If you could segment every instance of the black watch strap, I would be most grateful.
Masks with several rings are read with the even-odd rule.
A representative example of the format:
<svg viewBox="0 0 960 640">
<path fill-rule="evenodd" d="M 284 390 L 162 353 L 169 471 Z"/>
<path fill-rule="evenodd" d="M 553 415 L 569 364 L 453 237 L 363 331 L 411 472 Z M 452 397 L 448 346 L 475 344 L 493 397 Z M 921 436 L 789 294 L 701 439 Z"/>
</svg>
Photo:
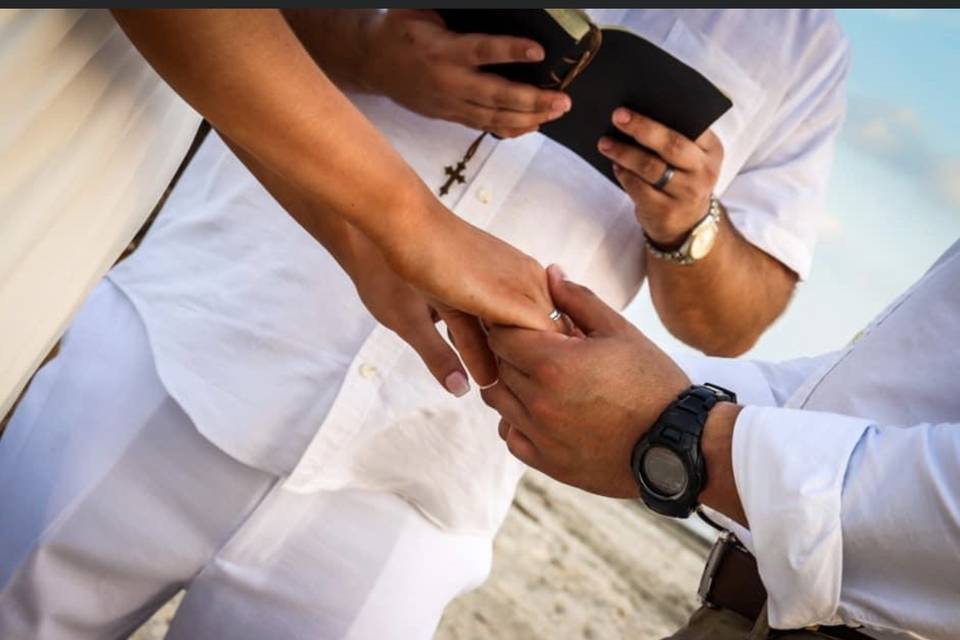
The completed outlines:
<svg viewBox="0 0 960 640">
<path fill-rule="evenodd" d="M 713 384 L 690 386 L 670 404 L 634 447 L 631 458 L 631 467 L 644 503 L 657 513 L 674 517 L 688 517 L 699 505 L 699 496 L 706 484 L 707 474 L 700 446 L 700 440 L 710 410 L 720 401 L 736 402 L 736 396 L 733 392 Z M 675 495 L 665 495 L 657 491 L 655 479 L 647 477 L 645 458 L 654 448 L 671 452 L 682 464 L 686 473 L 686 480 L 683 491 Z"/>
</svg>

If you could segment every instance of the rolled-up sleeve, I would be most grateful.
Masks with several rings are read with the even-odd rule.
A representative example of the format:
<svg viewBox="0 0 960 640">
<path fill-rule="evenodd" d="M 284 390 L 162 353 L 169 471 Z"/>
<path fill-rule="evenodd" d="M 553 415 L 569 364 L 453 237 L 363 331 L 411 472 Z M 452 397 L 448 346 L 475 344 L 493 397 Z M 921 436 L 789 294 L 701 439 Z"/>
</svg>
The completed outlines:
<svg viewBox="0 0 960 640">
<path fill-rule="evenodd" d="M 768 594 L 768 617 L 773 628 L 798 628 L 813 624 L 859 624 L 876 630 L 913 632 L 935 640 L 956 639 L 960 633 L 960 464 L 960 424 L 881 426 L 864 419 L 828 413 L 765 407 L 747 407 L 741 412 L 734 431 L 733 463 L 736 485 L 749 522 L 754 554 Z"/>
<path fill-rule="evenodd" d="M 843 565 L 843 543 L 841 509 L 844 480 L 852 452 L 870 425 L 870 421 L 831 414 L 780 408 L 747 406 L 739 414 L 733 436 L 733 467 L 737 490 L 749 524 L 752 540 L 751 549 L 756 557 L 760 573 L 768 592 L 768 614 L 773 628 L 800 628 L 811 624 L 833 622 L 839 600 Z"/>
<path fill-rule="evenodd" d="M 818 226 L 822 215 L 832 160 L 834 139 L 842 124 L 846 109 L 845 80 L 849 64 L 848 48 L 844 45 L 827 51 L 822 59 L 785 98 L 779 108 L 780 116 L 771 124 L 765 137 L 723 194 L 721 199 L 732 223 L 749 242 L 775 258 L 804 279 L 809 273 Z"/>
<path fill-rule="evenodd" d="M 833 366 L 839 353 L 785 362 L 769 363 L 681 355 L 674 357 L 693 383 L 713 382 L 736 392 L 743 407 L 734 430 L 732 452 L 735 483 L 751 529 L 747 530 L 721 515 L 718 519 L 736 533 L 756 557 L 768 595 L 768 618 L 773 628 L 800 628 L 815 624 L 860 624 L 876 630 L 909 630 L 935 640 L 957 639 L 960 632 L 960 424 L 879 425 L 876 421 L 832 413 L 781 408 L 809 380 L 820 379 L 818 373 Z"/>
</svg>

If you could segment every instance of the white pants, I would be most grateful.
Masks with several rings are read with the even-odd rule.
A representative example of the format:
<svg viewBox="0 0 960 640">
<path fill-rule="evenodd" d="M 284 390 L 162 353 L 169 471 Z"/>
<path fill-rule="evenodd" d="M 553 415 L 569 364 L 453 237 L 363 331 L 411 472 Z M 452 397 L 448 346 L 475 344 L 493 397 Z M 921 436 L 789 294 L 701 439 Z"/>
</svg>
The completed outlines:
<svg viewBox="0 0 960 640">
<path fill-rule="evenodd" d="M 60 355 L 37 374 L 0 443 L 0 639 L 76 640 L 127 637 L 178 589 L 188 590 L 167 637 L 178 640 L 229 640 L 430 638 L 448 601 L 486 578 L 491 558 L 491 540 L 439 531 L 398 496 L 356 490 L 300 495 L 282 489 L 278 478 L 235 461 L 204 439 L 159 382 L 142 324 L 128 300 L 108 281 L 97 288 L 66 337 Z"/>
</svg>

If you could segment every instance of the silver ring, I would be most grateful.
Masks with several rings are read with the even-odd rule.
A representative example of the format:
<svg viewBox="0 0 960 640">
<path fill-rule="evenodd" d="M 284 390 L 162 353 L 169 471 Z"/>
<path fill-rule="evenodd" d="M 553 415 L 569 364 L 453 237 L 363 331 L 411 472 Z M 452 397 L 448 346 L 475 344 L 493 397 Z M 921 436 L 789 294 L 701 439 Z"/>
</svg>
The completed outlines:
<svg viewBox="0 0 960 640">
<path fill-rule="evenodd" d="M 556 321 L 562 318 L 562 314 L 559 310 L 555 308 L 549 315 L 549 319 L 552 321 Z"/>
<path fill-rule="evenodd" d="M 661 177 L 651 186 L 659 190 L 663 190 L 675 174 L 675 170 L 671 165 L 667 165 L 665 170 Z"/>
</svg>

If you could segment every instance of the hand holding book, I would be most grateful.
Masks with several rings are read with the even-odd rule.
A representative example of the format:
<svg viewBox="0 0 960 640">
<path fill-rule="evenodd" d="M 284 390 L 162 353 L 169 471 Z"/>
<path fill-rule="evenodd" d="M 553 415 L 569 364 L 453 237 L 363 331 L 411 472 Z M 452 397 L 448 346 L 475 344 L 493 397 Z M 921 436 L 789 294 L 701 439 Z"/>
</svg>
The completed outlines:
<svg viewBox="0 0 960 640">
<path fill-rule="evenodd" d="M 485 66 L 506 64 L 522 66 L 544 60 L 543 47 L 534 40 L 506 35 L 460 34 L 448 30 L 435 11 L 392 9 L 376 16 L 365 29 L 365 45 L 368 52 L 359 76 L 365 89 L 388 96 L 399 104 L 424 116 L 449 120 L 474 128 L 491 131 L 502 137 L 512 137 L 535 130 L 545 122 L 559 117 L 570 108 L 570 99 L 561 92 L 511 80 L 482 70 Z"/>
<path fill-rule="evenodd" d="M 598 139 L 605 136 L 629 143 L 636 142 L 611 124 L 611 115 L 618 107 L 626 107 L 655 121 L 693 141 L 732 106 L 732 102 L 700 73 L 652 43 L 628 31 L 613 27 L 598 28 L 582 11 L 559 9 L 438 9 L 448 28 L 461 33 L 499 34 L 530 38 L 543 44 L 546 56 L 541 63 L 522 65 L 504 64 L 487 67 L 490 71 L 512 80 L 542 87 L 555 87 L 563 82 L 572 102 L 572 109 L 562 117 L 544 124 L 542 133 L 569 148 L 612 181 L 617 182 L 611 163 L 597 148 Z"/>
<path fill-rule="evenodd" d="M 633 139 L 633 144 L 605 136 L 598 142 L 598 150 L 613 163 L 613 172 L 619 183 L 635 203 L 637 218 L 648 237 L 661 246 L 672 247 L 680 245 L 690 230 L 706 214 L 723 158 L 723 149 L 719 139 L 708 129 L 694 141 L 647 117 L 625 108 L 619 108 L 613 114 L 612 121 L 619 131 Z M 656 186 L 669 171 L 669 178 L 664 185 Z"/>
</svg>

